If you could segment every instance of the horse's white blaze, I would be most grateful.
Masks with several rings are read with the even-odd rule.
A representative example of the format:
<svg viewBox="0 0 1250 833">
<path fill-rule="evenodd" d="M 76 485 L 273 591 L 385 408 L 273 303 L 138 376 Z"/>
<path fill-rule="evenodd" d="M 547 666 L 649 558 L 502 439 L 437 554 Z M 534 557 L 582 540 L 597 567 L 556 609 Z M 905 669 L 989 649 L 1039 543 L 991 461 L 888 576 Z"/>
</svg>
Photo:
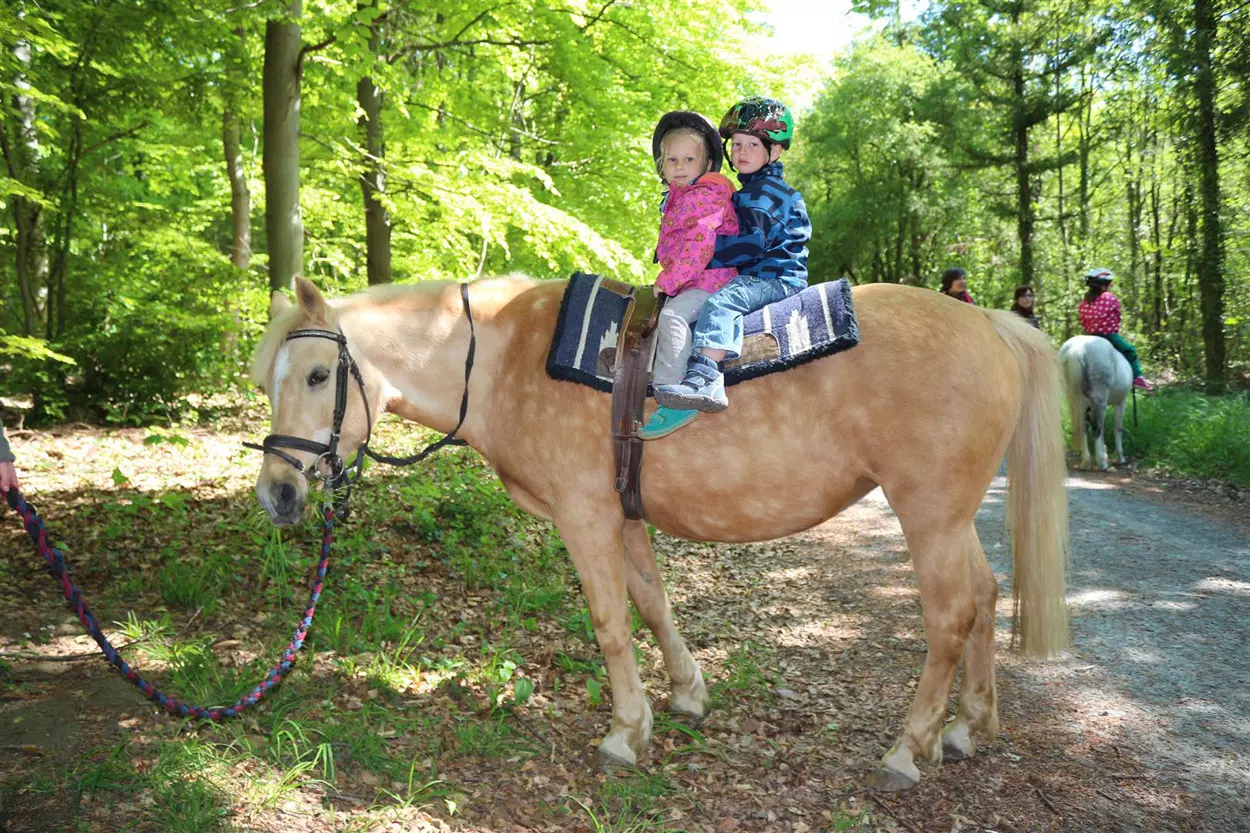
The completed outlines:
<svg viewBox="0 0 1250 833">
<path fill-rule="evenodd" d="M 276 415 L 279 411 L 279 394 L 284 381 L 290 370 L 290 360 L 289 345 L 283 345 L 278 351 L 274 365 L 272 388 L 269 392 L 272 406 L 272 412 Z"/>
</svg>

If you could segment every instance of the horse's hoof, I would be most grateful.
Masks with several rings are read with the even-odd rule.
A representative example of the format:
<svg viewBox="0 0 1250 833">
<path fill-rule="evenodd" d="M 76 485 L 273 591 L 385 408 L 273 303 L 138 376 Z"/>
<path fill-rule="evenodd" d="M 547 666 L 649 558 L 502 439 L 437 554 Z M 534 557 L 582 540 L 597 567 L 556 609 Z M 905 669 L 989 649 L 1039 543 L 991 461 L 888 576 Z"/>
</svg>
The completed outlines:
<svg viewBox="0 0 1250 833">
<path fill-rule="evenodd" d="M 905 745 L 901 741 L 883 757 L 880 770 L 876 773 L 870 784 L 872 788 L 884 791 L 899 791 L 913 788 L 920 781 L 920 773 Z M 934 752 L 937 753 L 940 748 L 935 737 Z"/>
<path fill-rule="evenodd" d="M 672 716 L 679 719 L 691 728 L 697 729 L 701 727 L 707 714 L 693 711 L 689 709 L 678 707 L 674 701 L 670 701 L 669 707 L 665 710 Z"/>
<path fill-rule="evenodd" d="M 869 785 L 874 790 L 896 792 L 911 789 L 919 783 L 919 773 L 917 769 L 915 775 L 903 772 L 888 766 L 883 766 L 875 775 Z"/>
<path fill-rule="evenodd" d="M 943 733 L 942 738 L 943 761 L 957 761 L 969 759 L 976 754 L 976 746 L 966 725 L 962 723 L 952 722 Z"/>
<path fill-rule="evenodd" d="M 693 683 L 684 691 L 671 691 L 667 706 L 667 710 L 672 714 L 680 716 L 697 728 L 702 722 L 708 710 L 709 698 L 701 673 L 696 670 L 696 677 Z"/>
<path fill-rule="evenodd" d="M 609 736 L 599 747 L 597 753 L 599 765 L 604 768 L 633 768 L 637 761 L 637 756 L 627 745 Z"/>
</svg>

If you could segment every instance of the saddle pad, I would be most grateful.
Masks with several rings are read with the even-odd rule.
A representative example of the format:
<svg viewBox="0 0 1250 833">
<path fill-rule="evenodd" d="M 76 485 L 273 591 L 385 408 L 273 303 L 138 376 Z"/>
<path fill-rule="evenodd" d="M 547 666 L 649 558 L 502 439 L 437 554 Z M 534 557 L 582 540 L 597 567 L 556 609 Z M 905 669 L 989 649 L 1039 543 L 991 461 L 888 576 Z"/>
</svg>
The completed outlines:
<svg viewBox="0 0 1250 833">
<path fill-rule="evenodd" d="M 813 285 L 792 296 L 751 313 L 744 318 L 744 343 L 741 358 L 725 362 L 726 384 L 730 386 L 746 380 L 793 367 L 855 346 L 859 341 L 859 332 L 848 279 Z M 605 392 L 612 390 L 612 369 L 621 323 L 628 308 L 630 286 L 592 274 L 575 273 L 569 282 L 561 304 L 547 364 L 547 373 L 554 378 L 578 382 Z"/>
</svg>

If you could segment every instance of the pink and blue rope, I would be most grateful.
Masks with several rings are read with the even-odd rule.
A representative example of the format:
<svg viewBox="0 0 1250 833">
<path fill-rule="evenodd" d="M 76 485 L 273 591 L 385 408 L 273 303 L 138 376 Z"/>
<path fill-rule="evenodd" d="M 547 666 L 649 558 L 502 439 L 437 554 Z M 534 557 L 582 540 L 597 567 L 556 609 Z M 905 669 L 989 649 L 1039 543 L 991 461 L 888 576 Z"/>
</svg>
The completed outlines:
<svg viewBox="0 0 1250 833">
<path fill-rule="evenodd" d="M 287 648 L 262 682 L 229 707 L 209 707 L 184 703 L 159 691 L 152 683 L 142 678 L 121 656 L 101 631 L 97 621 L 86 605 L 80 589 L 69 580 L 68 571 L 62 552 L 50 544 L 47 529 L 33 507 L 24 500 L 16 488 L 7 492 L 7 502 L 22 517 L 25 529 L 35 544 L 36 550 L 46 561 L 53 576 L 59 580 L 64 596 L 81 623 L 100 648 L 108 662 L 152 700 L 174 714 L 212 720 L 235 716 L 256 703 L 280 682 L 293 665 L 296 654 L 302 646 L 309 630 L 322 589 L 328 564 L 334 518 L 332 506 L 325 509 L 320 561 L 313 587 L 302 617 Z"/>
</svg>

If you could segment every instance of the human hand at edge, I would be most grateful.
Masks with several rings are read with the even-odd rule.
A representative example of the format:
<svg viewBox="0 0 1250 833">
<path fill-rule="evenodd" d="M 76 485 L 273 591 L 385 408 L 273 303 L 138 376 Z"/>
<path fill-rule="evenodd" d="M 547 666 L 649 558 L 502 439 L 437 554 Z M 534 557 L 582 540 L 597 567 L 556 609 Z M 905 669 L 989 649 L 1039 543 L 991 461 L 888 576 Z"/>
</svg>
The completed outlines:
<svg viewBox="0 0 1250 833">
<path fill-rule="evenodd" d="M 7 494 L 12 489 L 18 488 L 19 484 L 17 475 L 13 462 L 0 462 L 0 495 Z"/>
</svg>

